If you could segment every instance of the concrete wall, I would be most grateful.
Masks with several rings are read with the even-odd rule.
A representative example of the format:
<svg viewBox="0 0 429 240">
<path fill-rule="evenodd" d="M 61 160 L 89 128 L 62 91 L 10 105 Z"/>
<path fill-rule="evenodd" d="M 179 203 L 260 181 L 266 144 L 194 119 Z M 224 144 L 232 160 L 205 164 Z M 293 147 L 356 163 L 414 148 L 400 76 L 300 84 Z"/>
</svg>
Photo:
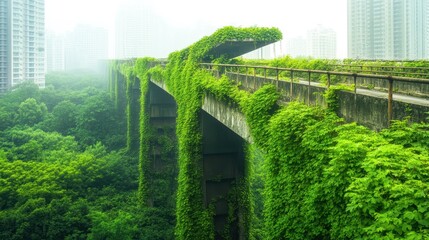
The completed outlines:
<svg viewBox="0 0 429 240">
<path fill-rule="evenodd" d="M 416 83 L 408 82 L 403 82 L 395 81 L 393 85 L 394 92 L 397 93 L 409 95 L 418 97 L 429 98 L 429 84 Z M 388 82 L 387 80 L 367 78 L 357 78 L 357 86 L 359 87 L 388 92 Z M 353 77 L 349 77 L 346 82 L 353 85 Z"/>
<path fill-rule="evenodd" d="M 244 148 L 245 140 L 251 141 L 250 134 L 243 114 L 235 107 L 224 102 L 218 101 L 212 95 L 206 95 L 200 116 L 202 140 L 202 163 L 203 177 L 201 180 L 202 189 L 204 196 L 205 207 L 213 206 L 214 212 L 213 220 L 215 231 L 215 239 L 223 239 L 244 240 L 248 232 L 247 225 L 244 218 L 249 209 L 240 205 L 239 196 L 242 192 L 241 184 L 243 184 L 244 180 L 246 165 Z M 150 116 L 150 123 L 152 127 L 160 129 L 162 127 L 175 125 L 175 118 L 177 113 L 177 109 L 173 97 L 169 95 L 164 84 L 158 82 L 152 81 L 149 88 Z M 151 150 L 150 154 L 154 165 L 159 167 L 153 169 L 158 171 L 162 170 L 162 164 L 158 164 L 162 149 L 155 145 Z M 230 214 L 232 213 L 234 217 L 231 223 Z"/>
<path fill-rule="evenodd" d="M 337 114 L 349 122 L 355 122 L 375 130 L 379 130 L 388 127 L 387 104 L 387 97 L 379 97 L 371 95 L 356 94 L 346 91 L 339 91 L 339 108 Z M 292 100 L 303 102 L 309 105 L 326 107 L 326 103 L 322 95 L 327 88 L 314 82 L 310 87 L 307 82 L 293 82 L 292 87 L 292 95 L 290 91 L 292 82 L 279 80 L 278 83 L 275 79 L 234 73 L 227 73 L 228 77 L 239 83 L 243 89 L 253 92 L 266 84 L 274 84 L 282 94 L 281 101 L 284 104 Z M 408 116 L 414 122 L 420 122 L 425 121 L 428 116 L 426 113 L 429 112 L 429 106 L 425 106 L 416 104 L 402 102 L 393 100 L 393 120 L 401 120 Z"/>
<path fill-rule="evenodd" d="M 245 229 L 245 219 L 241 219 L 243 215 L 242 213 L 250 210 L 245 207 L 240 205 L 239 194 L 242 195 L 243 188 L 239 187 L 243 182 L 245 174 L 246 165 L 244 149 L 244 140 L 216 119 L 204 111 L 201 111 L 201 125 L 203 140 L 203 189 L 206 207 L 213 206 L 214 210 L 213 220 L 215 229 L 215 239 L 245 239 L 247 229 Z M 230 213 L 233 213 L 234 219 L 229 219 Z M 229 233 L 225 236 L 226 228 Z"/>
<path fill-rule="evenodd" d="M 147 102 L 147 109 L 145 110 L 149 117 L 149 152 L 148 156 L 144 156 L 148 161 L 147 178 L 149 189 L 149 194 L 148 205 L 154 207 L 159 207 L 168 208 L 174 211 L 175 205 L 175 198 L 177 187 L 177 175 L 178 171 L 177 152 L 176 126 L 177 106 L 174 98 L 162 89 L 153 83 L 149 83 L 148 93 L 145 97 Z M 160 189 L 162 189 L 162 193 L 158 194 Z"/>
<path fill-rule="evenodd" d="M 352 92 L 341 91 L 339 93 L 339 109 L 337 114 L 348 122 L 356 122 L 375 130 L 380 130 L 388 127 L 388 116 L 387 112 L 388 106 L 388 102 L 386 98 L 377 97 L 357 94 L 356 95 Z M 393 100 L 393 120 L 402 120 L 406 117 L 410 117 L 411 122 L 419 122 L 424 121 L 429 116 L 425 113 L 429 111 L 429 107 L 412 104 L 397 101 Z"/>
<path fill-rule="evenodd" d="M 237 106 L 232 105 L 225 102 L 219 101 L 212 95 L 206 94 L 204 98 L 204 103 L 203 101 L 202 109 L 227 127 L 242 138 L 251 144 L 252 140 L 247 123 L 244 114 L 239 110 Z"/>
</svg>

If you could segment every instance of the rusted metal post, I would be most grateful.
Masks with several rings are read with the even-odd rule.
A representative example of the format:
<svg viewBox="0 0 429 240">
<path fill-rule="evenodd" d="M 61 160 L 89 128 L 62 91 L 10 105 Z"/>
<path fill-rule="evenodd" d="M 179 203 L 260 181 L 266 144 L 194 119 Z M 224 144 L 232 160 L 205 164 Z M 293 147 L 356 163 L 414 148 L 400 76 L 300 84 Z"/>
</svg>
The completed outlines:
<svg viewBox="0 0 429 240">
<path fill-rule="evenodd" d="M 310 105 L 310 93 L 311 77 L 311 73 L 312 72 L 308 71 L 308 84 L 307 99 L 308 105 Z"/>
<path fill-rule="evenodd" d="M 357 74 L 355 73 L 353 74 L 354 88 L 354 116 L 357 117 L 358 115 L 357 99 Z"/>
<path fill-rule="evenodd" d="M 278 90 L 279 84 L 279 69 L 276 69 L 276 87 Z"/>
<path fill-rule="evenodd" d="M 355 72 L 353 75 L 354 87 L 354 92 L 356 96 L 357 90 L 357 75 Z"/>
<path fill-rule="evenodd" d="M 254 79 L 253 84 L 253 88 L 255 91 L 256 87 L 256 67 L 253 67 L 253 79 Z"/>
<path fill-rule="evenodd" d="M 293 96 L 293 83 L 294 73 L 291 69 L 290 74 L 290 79 L 291 77 L 290 82 L 290 99 L 292 102 Z"/>
<path fill-rule="evenodd" d="M 246 71 L 245 79 L 247 85 L 248 83 L 248 68 L 246 65 L 246 69 L 245 67 Z"/>
<path fill-rule="evenodd" d="M 389 83 L 388 88 L 388 126 L 390 127 L 391 122 L 393 117 L 393 80 L 391 76 L 389 76 L 388 79 Z"/>
<path fill-rule="evenodd" d="M 327 72 L 327 89 L 331 88 L 330 87 L 331 82 L 330 78 L 330 74 L 331 73 Z"/>
</svg>

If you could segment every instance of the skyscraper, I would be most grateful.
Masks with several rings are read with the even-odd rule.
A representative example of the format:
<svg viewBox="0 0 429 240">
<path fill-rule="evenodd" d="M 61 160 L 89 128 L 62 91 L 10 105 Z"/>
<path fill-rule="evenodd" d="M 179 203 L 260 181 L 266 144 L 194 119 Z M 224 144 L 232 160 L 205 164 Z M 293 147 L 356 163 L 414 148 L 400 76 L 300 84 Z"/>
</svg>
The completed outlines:
<svg viewBox="0 0 429 240">
<path fill-rule="evenodd" d="M 32 81 L 40 87 L 45 87 L 44 63 L 45 51 L 45 29 L 44 0 L 0 0 L 0 92 L 3 92 L 16 85 L 25 81 Z"/>
<path fill-rule="evenodd" d="M 420 59 L 429 57 L 428 24 L 429 26 L 429 1 L 425 0 L 348 0 L 348 55 L 350 58 L 373 59 Z"/>
<path fill-rule="evenodd" d="M 308 31 L 308 38 L 307 43 L 308 47 L 307 47 L 309 55 L 315 58 L 332 59 L 336 59 L 336 32 L 332 29 L 323 27 L 319 25 L 319 26 L 313 29 Z"/>
</svg>

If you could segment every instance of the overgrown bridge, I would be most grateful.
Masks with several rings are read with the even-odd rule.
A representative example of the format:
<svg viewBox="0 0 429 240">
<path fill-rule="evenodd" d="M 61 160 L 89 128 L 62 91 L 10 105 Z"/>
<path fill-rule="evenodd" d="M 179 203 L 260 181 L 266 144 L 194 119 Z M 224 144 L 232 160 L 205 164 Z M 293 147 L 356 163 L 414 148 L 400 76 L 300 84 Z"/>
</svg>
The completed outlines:
<svg viewBox="0 0 429 240">
<path fill-rule="evenodd" d="M 212 61 L 226 61 L 255 49 L 280 40 L 281 36 L 277 29 L 256 28 L 240 29 L 227 27 L 183 50 L 172 54 L 166 66 L 150 58 L 113 62 L 111 66 L 110 90 L 116 101 L 119 112 L 126 110 L 128 127 L 127 142 L 128 152 L 140 155 L 140 198 L 142 206 L 157 208 L 169 208 L 175 211 L 176 221 L 176 238 L 181 239 L 244 239 L 255 238 L 253 231 L 255 224 L 251 191 L 252 177 L 250 145 L 254 145 L 267 154 L 266 210 L 265 225 L 272 239 L 289 238 L 293 222 L 281 222 L 286 218 L 298 218 L 289 207 L 295 201 L 298 208 L 307 208 L 299 201 L 328 202 L 329 194 L 336 195 L 338 199 L 336 214 L 348 214 L 345 209 L 349 201 L 344 196 L 352 180 L 347 177 L 343 187 L 330 186 L 337 194 L 316 192 L 312 199 L 308 197 L 302 186 L 307 186 L 309 190 L 329 179 L 323 178 L 324 167 L 320 166 L 295 165 L 298 158 L 314 158 L 323 152 L 324 140 L 330 148 L 325 157 L 316 158 L 328 167 L 334 159 L 331 152 L 338 143 L 322 136 L 340 137 L 343 123 L 339 118 L 334 119 L 329 112 L 333 111 L 348 122 L 356 122 L 371 129 L 380 130 L 389 126 L 392 120 L 408 118 L 415 122 L 425 121 L 429 107 L 429 80 L 412 77 L 398 77 L 360 73 L 327 71 L 233 64 L 216 64 Z M 353 219 L 331 219 L 317 231 L 318 220 L 329 217 L 320 206 L 315 208 L 314 219 L 300 219 L 308 224 L 302 228 L 312 229 L 308 239 L 337 235 L 329 231 Z M 297 147 L 306 130 L 325 121 L 332 126 L 319 136 L 321 147 L 292 154 L 291 150 Z M 282 174 L 301 173 L 313 168 L 318 177 L 300 176 L 285 184 Z M 290 108 L 297 112 L 297 123 L 284 123 L 280 116 L 288 117 L 283 108 Z M 281 132 L 286 130 L 295 131 L 295 138 Z M 356 134 L 365 131 L 369 134 L 370 130 L 348 130 Z M 295 192 L 299 196 L 297 201 L 291 194 Z M 326 110 L 316 110 L 315 105 Z M 295 102 L 305 103 L 309 108 Z M 355 164 L 349 168 L 361 166 Z M 414 92 L 414 96 L 406 95 Z M 346 234 L 346 238 L 354 237 Z"/>
</svg>

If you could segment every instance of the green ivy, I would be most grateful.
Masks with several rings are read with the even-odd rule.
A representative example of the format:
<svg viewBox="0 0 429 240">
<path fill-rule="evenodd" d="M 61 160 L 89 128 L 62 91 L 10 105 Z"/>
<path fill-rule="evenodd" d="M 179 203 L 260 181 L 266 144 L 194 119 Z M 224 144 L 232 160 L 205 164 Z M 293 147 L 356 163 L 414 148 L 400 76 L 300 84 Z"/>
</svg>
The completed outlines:
<svg viewBox="0 0 429 240">
<path fill-rule="evenodd" d="M 425 239 L 429 237 L 429 174 L 429 128 L 427 124 L 410 124 L 396 121 L 390 129 L 377 133 L 354 123 L 347 124 L 333 113 L 337 106 L 336 92 L 344 88 L 331 87 L 325 94 L 329 105 L 328 109 L 309 107 L 301 103 L 293 102 L 283 107 L 277 105 L 279 94 L 274 86 L 268 84 L 252 94 L 242 91 L 224 76 L 218 80 L 197 65 L 202 61 L 216 60 L 206 54 L 215 46 L 232 39 L 278 40 L 282 35 L 275 29 L 226 27 L 183 50 L 170 54 L 166 68 L 151 68 L 149 59 L 138 59 L 133 70 L 141 81 L 140 152 L 140 201 L 147 199 L 148 165 L 147 158 L 150 132 L 147 123 L 146 95 L 150 74 L 158 81 L 164 82 L 178 104 L 177 132 L 179 151 L 178 156 L 179 170 L 176 206 L 176 226 L 175 233 L 177 239 L 214 239 L 214 234 L 211 208 L 205 208 L 201 184 L 202 174 L 202 138 L 200 130 L 200 111 L 203 95 L 208 92 L 221 100 L 236 104 L 244 113 L 256 146 L 265 152 L 264 229 L 266 239 Z M 241 198 L 238 203 L 249 209 L 242 224 L 252 233 L 245 237 L 257 238 L 252 223 L 254 217 L 249 213 L 253 208 L 249 188 L 253 170 L 248 168 L 249 176 L 230 193 L 233 199 L 239 191 Z M 313 68 L 326 70 L 327 63 L 314 60 L 307 65 Z M 230 212 L 237 208 L 237 203 L 230 202 Z M 222 58 L 215 61 L 226 61 Z"/>
<path fill-rule="evenodd" d="M 170 54 L 169 61 L 163 75 L 168 88 L 175 98 L 178 105 L 177 132 L 179 143 L 179 166 L 178 189 L 176 211 L 177 223 L 175 236 L 179 239 L 214 239 L 214 234 L 212 218 L 210 209 L 205 209 L 201 183 L 202 175 L 201 160 L 202 162 L 200 124 L 199 113 L 201 106 L 204 91 L 213 91 L 217 97 L 227 96 L 236 101 L 245 97 L 245 93 L 239 91 L 224 80 L 217 82 L 211 74 L 199 68 L 199 63 L 204 60 L 215 60 L 206 54 L 214 47 L 228 40 L 245 40 L 252 39 L 256 41 L 276 41 L 281 39 L 281 32 L 274 28 L 242 28 L 226 27 L 216 31 L 213 35 L 204 38 L 184 50 Z"/>
<path fill-rule="evenodd" d="M 344 85 L 333 85 L 335 86 L 331 86 L 327 89 L 325 91 L 323 95 L 326 102 L 327 106 L 328 109 L 333 112 L 337 112 L 339 109 L 339 100 L 338 91 L 344 91 L 342 90 L 349 91 L 353 91 L 353 87 Z"/>
<path fill-rule="evenodd" d="M 139 162 L 139 170 L 140 174 L 139 181 L 139 196 L 140 204 L 144 205 L 148 202 L 149 177 L 148 179 L 149 173 L 149 143 L 150 135 L 149 118 L 147 102 L 147 94 L 149 86 L 149 76 L 148 72 L 150 67 L 150 63 L 155 59 L 149 58 L 144 58 L 140 59 L 137 59 L 134 68 L 136 75 L 140 81 L 140 127 L 139 125 L 140 133 L 140 139 Z"/>
</svg>

